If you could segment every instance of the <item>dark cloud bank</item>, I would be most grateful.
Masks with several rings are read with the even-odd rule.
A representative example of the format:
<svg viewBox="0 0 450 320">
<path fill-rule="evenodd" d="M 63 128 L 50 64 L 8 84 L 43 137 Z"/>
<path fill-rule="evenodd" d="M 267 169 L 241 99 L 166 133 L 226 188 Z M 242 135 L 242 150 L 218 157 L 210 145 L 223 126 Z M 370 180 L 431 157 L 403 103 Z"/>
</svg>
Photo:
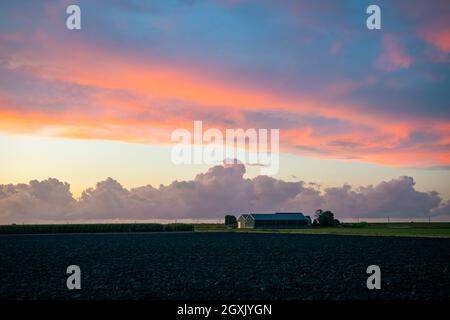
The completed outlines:
<svg viewBox="0 0 450 320">
<path fill-rule="evenodd" d="M 85 219 L 149 219 L 222 218 L 225 213 L 239 213 L 251 210 L 265 212 L 289 210 L 300 211 L 311 214 L 318 208 L 334 210 L 338 217 L 418 217 L 450 215 L 450 201 L 444 202 L 437 192 L 420 192 L 414 189 L 415 181 L 410 177 L 402 177 L 372 186 L 353 188 L 348 185 L 330 188 L 319 191 L 314 185 L 303 182 L 288 182 L 265 176 L 258 176 L 252 179 L 244 178 L 245 166 L 241 164 L 226 166 L 214 166 L 205 173 L 199 174 L 191 181 L 174 181 L 169 185 L 156 188 L 149 185 L 128 190 L 118 182 L 110 178 L 98 183 L 95 188 L 86 189 L 78 200 L 74 199 L 70 191 L 70 185 L 51 178 L 43 181 L 32 180 L 29 184 L 0 185 L 0 223 L 54 220 L 67 221 Z"/>
</svg>

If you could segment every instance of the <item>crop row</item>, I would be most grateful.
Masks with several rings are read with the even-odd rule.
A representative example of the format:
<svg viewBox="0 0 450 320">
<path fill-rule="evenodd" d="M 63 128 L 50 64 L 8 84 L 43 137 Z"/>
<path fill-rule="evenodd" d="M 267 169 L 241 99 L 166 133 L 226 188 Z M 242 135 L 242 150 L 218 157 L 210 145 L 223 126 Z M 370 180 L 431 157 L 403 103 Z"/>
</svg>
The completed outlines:
<svg viewBox="0 0 450 320">
<path fill-rule="evenodd" d="M 194 231 L 194 226 L 190 224 L 183 224 L 179 223 L 171 224 L 142 223 L 140 224 L 47 224 L 25 225 L 0 225 L 0 234 L 41 234 L 64 233 L 102 233 L 131 232 L 158 232 L 189 231 Z"/>
</svg>

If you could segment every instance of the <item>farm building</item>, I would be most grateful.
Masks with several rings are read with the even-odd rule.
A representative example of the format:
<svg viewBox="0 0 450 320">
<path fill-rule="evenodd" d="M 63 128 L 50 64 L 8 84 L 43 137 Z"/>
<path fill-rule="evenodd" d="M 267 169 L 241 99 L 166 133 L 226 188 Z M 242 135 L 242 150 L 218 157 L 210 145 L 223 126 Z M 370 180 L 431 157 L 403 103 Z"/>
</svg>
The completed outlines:
<svg viewBox="0 0 450 320">
<path fill-rule="evenodd" d="M 311 226 L 311 218 L 308 216 L 304 216 L 303 213 L 297 212 L 278 212 L 273 214 L 261 213 L 256 213 L 244 214 L 240 215 L 237 220 L 238 224 L 238 228 L 269 229 L 292 229 L 307 228 Z"/>
</svg>

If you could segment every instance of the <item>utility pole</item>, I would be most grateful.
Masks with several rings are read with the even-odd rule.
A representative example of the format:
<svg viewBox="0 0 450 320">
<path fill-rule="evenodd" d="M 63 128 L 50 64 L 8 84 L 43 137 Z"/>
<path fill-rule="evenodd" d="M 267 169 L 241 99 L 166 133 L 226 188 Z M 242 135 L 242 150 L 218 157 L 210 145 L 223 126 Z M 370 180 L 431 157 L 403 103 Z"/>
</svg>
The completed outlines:
<svg viewBox="0 0 450 320">
<path fill-rule="evenodd" d="M 388 215 L 387 220 L 387 222 L 390 223 L 390 217 Z"/>
</svg>

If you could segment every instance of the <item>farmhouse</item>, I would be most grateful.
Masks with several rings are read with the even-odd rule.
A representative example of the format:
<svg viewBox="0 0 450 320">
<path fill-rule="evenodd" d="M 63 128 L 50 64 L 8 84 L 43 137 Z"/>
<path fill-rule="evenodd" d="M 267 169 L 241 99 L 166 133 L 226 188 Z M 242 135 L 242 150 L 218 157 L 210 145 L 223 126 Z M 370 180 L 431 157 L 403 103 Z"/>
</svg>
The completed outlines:
<svg viewBox="0 0 450 320">
<path fill-rule="evenodd" d="M 311 225 L 311 218 L 308 216 L 304 216 L 303 213 L 297 212 L 278 212 L 273 214 L 261 213 L 256 213 L 244 214 L 240 215 L 237 220 L 238 224 L 238 228 L 243 229 L 243 228 L 264 229 L 292 229 L 309 228 Z"/>
</svg>

